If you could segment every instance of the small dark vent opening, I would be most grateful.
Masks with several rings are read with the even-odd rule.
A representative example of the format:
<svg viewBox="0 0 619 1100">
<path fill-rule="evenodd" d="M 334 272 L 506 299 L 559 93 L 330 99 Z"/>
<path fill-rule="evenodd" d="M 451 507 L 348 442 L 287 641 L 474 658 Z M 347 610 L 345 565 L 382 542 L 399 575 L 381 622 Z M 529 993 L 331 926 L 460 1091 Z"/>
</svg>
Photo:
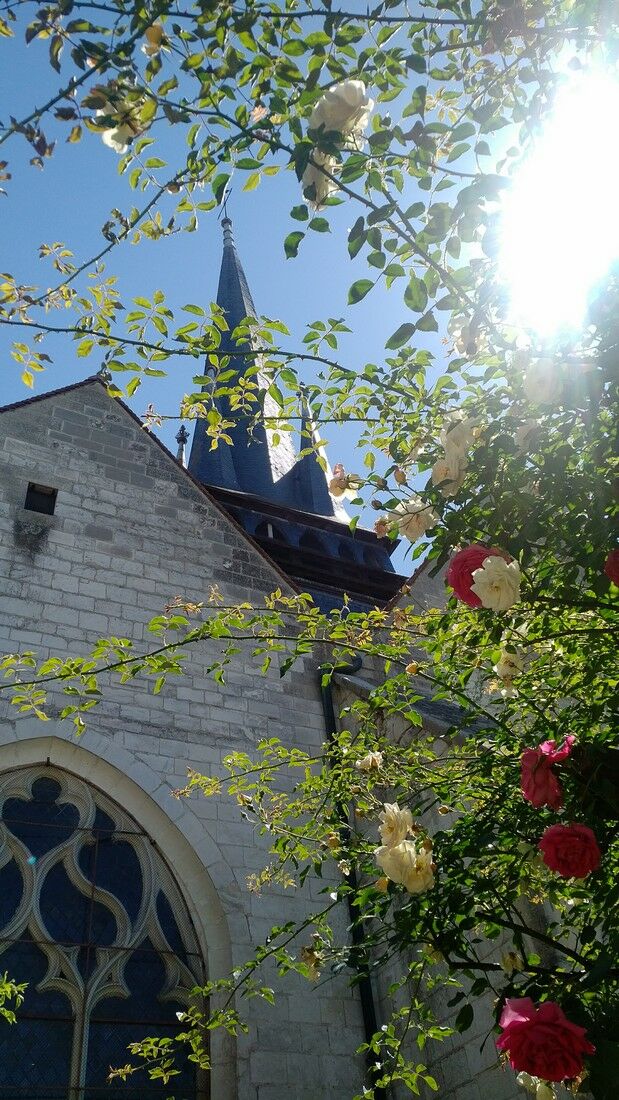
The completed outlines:
<svg viewBox="0 0 619 1100">
<path fill-rule="evenodd" d="M 25 509 L 41 513 L 50 515 L 54 514 L 57 495 L 57 489 L 36 483 L 29 483 L 28 486 L 24 505 Z"/>
</svg>

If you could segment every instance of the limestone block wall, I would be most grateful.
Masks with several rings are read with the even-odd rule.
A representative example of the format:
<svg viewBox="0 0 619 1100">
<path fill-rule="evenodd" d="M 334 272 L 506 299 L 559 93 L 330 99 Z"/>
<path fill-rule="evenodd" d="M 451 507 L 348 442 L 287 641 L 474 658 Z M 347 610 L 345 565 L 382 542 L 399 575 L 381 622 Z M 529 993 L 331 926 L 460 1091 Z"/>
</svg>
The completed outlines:
<svg viewBox="0 0 619 1100">
<path fill-rule="evenodd" d="M 126 637 L 144 651 L 159 642 L 147 630 L 148 621 L 178 594 L 193 601 L 208 600 L 210 587 L 217 584 L 226 603 L 257 602 L 285 581 L 232 523 L 98 381 L 0 412 L 0 653 L 34 650 L 38 657 L 84 655 L 100 636 Z M 217 643 L 204 643 L 188 651 L 184 676 L 170 679 L 157 696 L 143 674 L 123 685 L 112 676 L 104 684 L 103 701 L 91 712 L 87 732 L 76 742 L 71 723 L 43 722 L 19 714 L 0 692 L 0 769 L 49 761 L 84 776 L 120 803 L 153 835 L 178 876 L 214 977 L 247 960 L 274 923 L 303 918 L 322 903 L 320 881 L 299 892 L 270 889 L 259 895 L 246 890 L 246 877 L 266 863 L 266 845 L 228 798 L 177 800 L 171 793 L 186 780 L 187 768 L 222 772 L 221 758 L 235 748 L 250 752 L 259 738 L 276 736 L 316 753 L 325 737 L 315 669 L 299 666 L 282 680 L 276 667 L 263 677 L 248 645 L 225 672 L 225 683 L 217 684 L 206 670 L 218 653 Z M 236 1042 L 215 1036 L 212 1100 L 283 1100 L 344 1100 L 361 1090 L 362 1064 L 350 1053 L 364 1040 L 358 996 L 344 978 L 315 987 L 292 975 L 284 980 L 273 1008 L 255 998 L 245 1003 L 251 1031 Z M 57 488 L 56 512 L 50 517 L 23 508 L 29 482 Z M 56 715 L 67 699 L 51 692 Z"/>
</svg>

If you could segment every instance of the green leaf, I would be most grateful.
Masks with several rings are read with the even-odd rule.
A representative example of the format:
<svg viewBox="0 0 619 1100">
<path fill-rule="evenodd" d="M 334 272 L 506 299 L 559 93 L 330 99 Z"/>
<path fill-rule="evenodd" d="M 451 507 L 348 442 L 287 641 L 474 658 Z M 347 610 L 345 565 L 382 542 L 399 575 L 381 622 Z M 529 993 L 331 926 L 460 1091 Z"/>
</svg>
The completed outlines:
<svg viewBox="0 0 619 1100">
<path fill-rule="evenodd" d="M 252 172 L 247 179 L 243 187 L 243 192 L 248 192 L 254 190 L 259 185 L 261 178 L 260 172 Z"/>
<path fill-rule="evenodd" d="M 403 323 L 391 336 L 385 346 L 387 349 L 396 350 L 403 346 L 410 338 L 413 334 L 415 330 L 415 325 L 411 323 Z"/>
<path fill-rule="evenodd" d="M 356 304 L 364 298 L 372 288 L 374 284 L 371 280 L 365 279 L 361 279 L 353 283 L 348 292 L 348 304 Z"/>
<path fill-rule="evenodd" d="M 306 233 L 299 231 L 292 232 L 285 238 L 284 245 L 285 254 L 287 258 L 293 258 L 297 256 L 299 244 L 304 237 Z"/>
<path fill-rule="evenodd" d="M 220 202 L 227 183 L 230 178 L 229 174 L 221 173 L 215 177 L 211 185 L 214 196 L 218 203 Z"/>
<path fill-rule="evenodd" d="M 417 53 L 413 53 L 406 58 L 406 64 L 407 68 L 417 73 L 426 73 L 426 62 L 424 56 Z"/>
<path fill-rule="evenodd" d="M 296 206 L 291 209 L 290 214 L 293 219 L 301 221 L 307 221 L 309 216 L 307 204 L 302 204 Z"/>
<path fill-rule="evenodd" d="M 416 328 L 423 331 L 438 331 L 438 324 L 432 311 L 427 311 L 416 324 Z"/>
<path fill-rule="evenodd" d="M 404 295 L 404 300 L 408 308 L 416 312 L 423 313 L 426 307 L 428 299 L 428 293 L 424 281 L 413 274 L 411 274 L 409 282 Z"/>
<path fill-rule="evenodd" d="M 319 233 L 330 232 L 330 226 L 328 220 L 323 217 L 314 217 L 309 223 L 309 228 Z"/>
<path fill-rule="evenodd" d="M 461 1033 L 469 1029 L 473 1022 L 474 1016 L 474 1011 L 473 1006 L 467 1003 L 459 1011 L 454 1024 L 456 1030 Z"/>
</svg>

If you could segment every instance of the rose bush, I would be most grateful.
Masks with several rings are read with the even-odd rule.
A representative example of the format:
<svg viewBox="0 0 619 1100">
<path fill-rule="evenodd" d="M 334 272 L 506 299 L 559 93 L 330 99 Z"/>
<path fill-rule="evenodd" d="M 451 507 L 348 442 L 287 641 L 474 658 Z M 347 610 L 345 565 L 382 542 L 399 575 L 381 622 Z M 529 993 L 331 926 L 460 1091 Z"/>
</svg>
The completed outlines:
<svg viewBox="0 0 619 1100">
<path fill-rule="evenodd" d="M 456 552 L 450 560 L 446 576 L 446 584 L 452 588 L 456 598 L 472 607 L 477 608 L 483 606 L 480 598 L 473 590 L 474 579 L 473 573 L 482 567 L 484 562 L 490 557 L 495 555 L 502 556 L 503 552 L 499 549 L 487 547 L 480 544 L 474 544 Z"/>
<path fill-rule="evenodd" d="M 561 748 L 557 749 L 553 740 L 545 741 L 536 749 L 526 749 L 521 756 L 521 787 L 524 798 L 536 807 L 548 806 L 556 811 L 561 807 L 563 800 L 562 790 L 558 780 L 552 769 L 553 765 L 564 761 L 570 755 L 575 738 L 569 735 Z"/>
<path fill-rule="evenodd" d="M 377 864 L 391 881 L 404 886 L 409 893 L 418 894 L 431 889 L 435 884 L 432 846 L 428 840 L 419 845 L 411 840 L 404 840 L 395 845 L 384 845 L 377 848 L 374 853 Z"/>
<path fill-rule="evenodd" d="M 546 829 L 538 844 L 544 862 L 550 869 L 567 878 L 581 879 L 598 869 L 601 861 L 601 852 L 594 833 L 588 826 L 580 824 L 565 825 L 555 824 Z"/>
<path fill-rule="evenodd" d="M 499 1050 L 507 1054 L 512 1068 L 544 1080 L 558 1082 L 579 1076 L 583 1069 L 585 1056 L 595 1053 L 595 1047 L 586 1037 L 586 1029 L 570 1022 L 558 1004 L 549 1001 L 537 1007 L 529 997 L 508 999 L 500 1017 L 501 1035 L 496 1044 Z"/>
</svg>

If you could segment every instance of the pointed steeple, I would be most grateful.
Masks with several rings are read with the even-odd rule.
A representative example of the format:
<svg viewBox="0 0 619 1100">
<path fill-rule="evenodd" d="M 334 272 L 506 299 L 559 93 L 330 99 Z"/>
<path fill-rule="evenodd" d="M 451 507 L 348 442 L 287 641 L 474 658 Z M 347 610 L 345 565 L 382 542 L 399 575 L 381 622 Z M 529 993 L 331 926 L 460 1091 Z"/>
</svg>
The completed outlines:
<svg viewBox="0 0 619 1100">
<path fill-rule="evenodd" d="M 217 404 L 222 416 L 234 424 L 226 430 L 233 444 L 220 443 L 213 451 L 204 421 L 197 421 L 188 466 L 192 475 L 204 484 L 248 493 L 274 501 L 283 499 L 278 482 L 294 466 L 295 456 L 288 433 L 283 433 L 276 444 L 262 420 L 252 423 L 252 418 L 233 409 L 226 398 L 218 398 Z M 229 369 L 235 369 L 240 377 L 261 365 L 255 355 L 242 355 L 243 351 L 251 352 L 251 345 L 236 343 L 232 333 L 246 317 L 256 317 L 256 310 L 233 237 L 231 220 L 226 216 L 222 221 L 223 235 L 223 255 L 216 301 L 223 311 L 229 329 L 222 334 L 219 352 L 231 354 Z M 267 395 L 264 405 L 265 414 L 276 416 L 279 409 Z M 249 379 L 262 389 L 265 385 L 265 380 L 252 371 Z"/>
<path fill-rule="evenodd" d="M 302 450 L 313 447 L 312 451 L 299 457 L 292 469 L 283 480 L 286 496 L 292 506 L 302 511 L 321 516 L 334 518 L 348 525 L 349 517 L 345 509 L 330 493 L 328 486 L 333 474 L 324 447 L 320 445 L 320 436 L 313 421 L 305 393 L 302 393 L 301 409 L 300 445 Z"/>
</svg>

